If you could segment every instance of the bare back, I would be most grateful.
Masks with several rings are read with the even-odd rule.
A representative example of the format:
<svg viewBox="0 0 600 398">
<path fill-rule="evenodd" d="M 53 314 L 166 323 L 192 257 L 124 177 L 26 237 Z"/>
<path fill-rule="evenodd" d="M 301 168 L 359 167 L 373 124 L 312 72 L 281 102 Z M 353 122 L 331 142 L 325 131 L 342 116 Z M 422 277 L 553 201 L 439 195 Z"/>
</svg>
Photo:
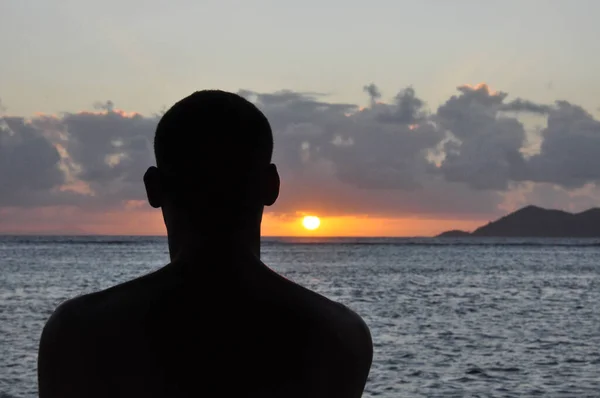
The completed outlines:
<svg viewBox="0 0 600 398">
<path fill-rule="evenodd" d="M 282 278 L 256 260 L 244 259 L 248 263 L 236 268 L 245 271 L 206 276 L 195 273 L 189 265 L 174 263 L 154 273 L 107 290 L 71 300 L 59 307 L 46 326 L 40 346 L 39 371 L 41 397 L 117 396 L 176 397 L 206 396 L 265 397 L 361 397 L 371 363 L 372 345 L 368 329 L 360 317 L 345 307 Z"/>
</svg>

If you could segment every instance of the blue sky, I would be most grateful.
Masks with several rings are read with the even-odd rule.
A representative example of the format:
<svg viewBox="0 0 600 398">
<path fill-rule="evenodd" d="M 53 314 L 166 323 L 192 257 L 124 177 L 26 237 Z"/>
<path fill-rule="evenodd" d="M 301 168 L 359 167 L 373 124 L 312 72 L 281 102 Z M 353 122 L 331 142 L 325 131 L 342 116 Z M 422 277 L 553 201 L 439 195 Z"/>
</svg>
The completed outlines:
<svg viewBox="0 0 600 398">
<path fill-rule="evenodd" d="M 10 113 L 23 115 L 38 112 L 72 111 L 89 107 L 96 101 L 112 100 L 119 108 L 147 113 L 157 111 L 192 91 L 200 88 L 247 89 L 263 92 L 285 89 L 330 93 L 332 101 L 367 102 L 361 87 L 374 81 L 386 96 L 391 97 L 401 88 L 411 84 L 428 104 L 435 108 L 454 92 L 457 85 L 486 82 L 494 89 L 540 102 L 567 99 L 594 111 L 599 107 L 600 79 L 595 78 L 600 66 L 598 49 L 600 2 L 589 0 L 564 1 L 538 0 L 493 2 L 469 0 L 443 1 L 325 1 L 307 0 L 300 2 L 274 1 L 77 1 L 22 0 L 2 2 L 0 6 L 0 98 Z"/>
</svg>

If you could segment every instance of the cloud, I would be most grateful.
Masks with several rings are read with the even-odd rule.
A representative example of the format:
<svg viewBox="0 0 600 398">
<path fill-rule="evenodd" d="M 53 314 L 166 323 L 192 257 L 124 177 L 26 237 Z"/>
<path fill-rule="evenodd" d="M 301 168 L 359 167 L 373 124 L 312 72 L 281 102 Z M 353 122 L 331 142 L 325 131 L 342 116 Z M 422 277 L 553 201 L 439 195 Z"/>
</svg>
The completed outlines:
<svg viewBox="0 0 600 398">
<path fill-rule="evenodd" d="M 507 93 L 493 90 L 485 84 L 459 86 L 456 93 L 434 110 L 429 110 L 411 86 L 401 90 L 389 101 L 384 101 L 382 91 L 373 83 L 363 88 L 370 101 L 369 106 L 328 101 L 325 95 L 286 90 L 269 93 L 240 90 L 239 94 L 257 104 L 269 118 L 275 134 L 275 160 L 282 175 L 282 194 L 278 204 L 269 211 L 286 214 L 302 211 L 319 211 L 330 215 L 364 214 L 388 217 L 480 217 L 503 212 L 509 204 L 517 205 L 525 200 L 568 205 L 575 202 L 582 206 L 598 194 L 595 185 L 600 177 L 600 123 L 582 108 L 564 101 L 558 101 L 551 105 L 539 104 L 519 98 L 510 101 Z M 31 118 L 5 116 L 0 118 L 0 207 L 71 206 L 96 212 L 114 211 L 145 199 L 141 180 L 146 167 L 153 164 L 152 137 L 160 116 L 124 112 L 108 101 L 97 104 L 92 111 L 68 112 L 58 115 L 37 115 Z M 533 114 L 546 120 L 546 126 L 539 132 L 539 153 L 526 154 L 528 131 L 522 114 Z M 586 194 L 570 195 L 582 187 L 590 187 Z M 556 202 L 543 195 L 557 197 Z"/>
<path fill-rule="evenodd" d="M 541 131 L 542 141 L 539 154 L 533 156 L 528 162 L 531 170 L 531 180 L 535 181 L 553 183 L 570 189 L 583 187 L 587 184 L 600 182 L 600 122 L 592 117 L 589 113 L 579 106 L 571 104 L 565 101 L 558 101 L 555 106 L 549 109 L 547 127 Z"/>
<path fill-rule="evenodd" d="M 378 88 L 374 83 L 369 84 L 363 87 L 363 91 L 367 93 L 369 95 L 372 104 L 377 102 L 381 97 L 381 93 Z"/>
<path fill-rule="evenodd" d="M 486 84 L 473 87 L 467 86 L 459 86 L 460 95 L 452 97 L 438 109 L 435 118 L 441 128 L 453 138 L 444 144 L 445 157 L 439 169 L 448 181 L 463 182 L 476 189 L 506 190 L 510 181 L 518 181 L 523 179 L 526 172 L 525 160 L 520 151 L 525 142 L 525 130 L 523 124 L 513 117 L 502 116 L 501 112 L 507 93 L 492 92 Z"/>
<path fill-rule="evenodd" d="M 1 186 L 3 197 L 10 192 L 15 201 L 31 202 L 34 198 L 39 206 L 54 205 L 84 205 L 91 208 L 104 209 L 122 205 L 126 201 L 144 199 L 144 190 L 141 181 L 146 168 L 153 163 L 152 144 L 153 135 L 158 119 L 156 115 L 148 117 L 135 113 L 127 113 L 117 109 L 109 101 L 103 104 L 97 104 L 95 111 L 72 113 L 67 112 L 59 116 L 38 115 L 30 119 L 3 117 L 3 121 L 14 134 L 10 138 L 10 142 L 26 142 L 28 146 L 2 145 L 0 151 L 8 151 L 13 154 L 12 158 L 2 156 L 2 170 L 12 170 L 12 174 L 3 171 L 2 176 L 12 175 L 13 184 L 35 185 L 39 190 L 46 191 L 46 195 L 32 195 L 29 191 L 11 189 L 6 183 Z"/>
<path fill-rule="evenodd" d="M 34 206 L 42 202 L 50 200 L 56 194 L 55 190 L 66 181 L 60 167 L 60 157 L 58 151 L 43 134 L 43 132 L 35 128 L 28 121 L 21 117 L 1 117 L 0 122 L 0 181 L 0 206 L 18 205 L 23 206 Z"/>
<path fill-rule="evenodd" d="M 502 111 L 515 112 L 527 112 L 537 114 L 547 114 L 551 111 L 552 107 L 548 105 L 534 103 L 534 102 L 518 98 L 502 106 Z"/>
<path fill-rule="evenodd" d="M 392 115 L 398 112 L 398 102 L 392 105 L 378 104 L 371 108 L 361 109 L 356 105 L 324 103 L 313 97 L 293 95 L 287 92 L 266 95 L 250 92 L 241 93 L 256 103 L 265 113 L 272 123 L 276 139 L 275 161 L 283 166 L 284 170 L 305 170 L 308 165 L 317 163 L 328 164 L 332 167 L 332 176 L 359 189 L 413 189 L 420 186 L 420 177 L 433 166 L 426 156 L 426 151 L 440 143 L 442 135 L 434 126 L 427 122 L 414 126 L 415 117 L 382 119 L 381 115 Z M 416 100 L 412 100 L 408 106 L 410 111 Z M 372 91 L 379 93 L 377 87 L 371 87 Z"/>
<path fill-rule="evenodd" d="M 411 125 L 423 121 L 427 115 L 423 109 L 425 103 L 417 97 L 415 91 L 411 86 L 401 91 L 394 97 L 393 105 L 381 111 L 379 118 L 382 121 L 391 123 Z"/>
<path fill-rule="evenodd" d="M 86 183 L 95 196 L 104 201 L 123 201 L 143 198 L 144 192 L 140 182 L 147 167 L 153 164 L 152 143 L 154 131 L 158 121 L 158 117 L 146 117 L 136 113 L 126 113 L 115 109 L 109 101 L 96 112 L 65 113 L 60 120 L 64 128 L 65 138 L 62 142 L 73 164 L 76 178 Z"/>
</svg>

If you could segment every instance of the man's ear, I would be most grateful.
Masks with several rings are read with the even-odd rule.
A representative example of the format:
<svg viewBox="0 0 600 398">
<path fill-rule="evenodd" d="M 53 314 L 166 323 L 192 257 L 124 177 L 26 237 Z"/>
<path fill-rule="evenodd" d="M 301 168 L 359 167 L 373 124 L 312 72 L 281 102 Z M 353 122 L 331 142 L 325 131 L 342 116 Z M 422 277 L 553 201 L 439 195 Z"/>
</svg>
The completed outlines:
<svg viewBox="0 0 600 398">
<path fill-rule="evenodd" d="M 273 205 L 276 201 L 279 195 L 280 189 L 280 177 L 277 170 L 276 166 L 274 164 L 270 164 L 266 172 L 266 183 L 264 187 L 263 198 L 263 203 L 265 206 L 269 206 Z"/>
<path fill-rule="evenodd" d="M 149 204 L 154 208 L 160 208 L 163 203 L 163 190 L 160 172 L 156 166 L 150 166 L 144 175 L 143 179 L 146 191 Z"/>
</svg>

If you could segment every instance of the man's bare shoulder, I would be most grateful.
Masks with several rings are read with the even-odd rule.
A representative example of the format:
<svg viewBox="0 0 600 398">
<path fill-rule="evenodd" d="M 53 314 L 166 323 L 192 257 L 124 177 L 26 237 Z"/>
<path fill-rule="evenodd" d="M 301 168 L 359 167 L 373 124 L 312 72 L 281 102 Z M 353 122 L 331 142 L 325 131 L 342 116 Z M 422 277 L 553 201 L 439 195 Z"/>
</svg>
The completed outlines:
<svg viewBox="0 0 600 398">
<path fill-rule="evenodd" d="M 90 396 L 91 392 L 86 389 L 92 385 L 96 385 L 98 381 L 94 379 L 101 369 L 95 370 L 96 360 L 101 357 L 106 344 L 112 341 L 105 339 L 120 330 L 124 322 L 135 322 L 135 315 L 141 312 L 144 301 L 166 283 L 162 278 L 157 278 L 161 269 L 150 274 L 100 291 L 82 295 L 65 301 L 56 308 L 47 321 L 42 331 L 39 345 L 38 366 L 38 378 L 41 397 L 65 396 L 63 397 L 81 396 L 83 390 Z"/>
<path fill-rule="evenodd" d="M 77 336 L 79 340 L 93 337 L 98 324 L 104 325 L 112 320 L 119 321 L 121 317 L 130 316 L 136 308 L 142 306 L 145 300 L 156 291 L 160 289 L 160 285 L 164 286 L 168 283 L 160 279 L 160 275 L 165 271 L 161 269 L 154 272 L 100 291 L 81 295 L 67 300 L 60 304 L 54 311 L 48 320 L 43 330 L 41 344 L 51 338 L 54 344 L 74 342 L 73 335 Z"/>
<path fill-rule="evenodd" d="M 363 318 L 351 309 L 340 303 L 334 302 L 335 312 L 335 325 L 331 325 L 336 328 L 336 339 L 335 346 L 356 358 L 369 362 L 369 367 L 372 356 L 372 340 L 369 328 Z"/>
<path fill-rule="evenodd" d="M 313 366 L 320 388 L 319 393 L 312 396 L 350 397 L 360 397 L 364 389 L 371 367 L 373 355 L 373 345 L 370 331 L 366 323 L 358 314 L 342 304 L 328 299 L 326 314 L 330 314 L 328 320 L 322 324 L 314 337 L 316 344 L 314 348 L 315 361 Z"/>
<path fill-rule="evenodd" d="M 343 304 L 328 298 L 314 291 L 286 279 L 280 275 L 271 272 L 267 282 L 263 281 L 258 285 L 262 287 L 269 286 L 260 292 L 272 297 L 284 305 L 289 306 L 292 312 L 310 314 L 308 318 L 312 318 L 318 329 L 315 333 L 335 340 L 335 346 L 341 345 L 355 347 L 368 352 L 372 351 L 372 343 L 369 329 L 364 320 L 355 312 Z"/>
<path fill-rule="evenodd" d="M 38 374 L 39 394 L 40 398 L 49 397 L 75 397 L 81 393 L 81 387 L 90 382 L 89 375 L 94 373 L 89 368 L 89 363 L 83 359 L 90 357 L 90 350 L 94 345 L 89 343 L 93 340 L 93 330 L 85 320 L 83 309 L 81 304 L 84 300 L 84 296 L 68 300 L 57 307 L 46 323 L 42 331 L 39 345 L 38 362 Z"/>
<path fill-rule="evenodd" d="M 369 329 L 364 320 L 355 312 L 345 305 L 336 301 L 330 299 L 316 292 L 296 284 L 290 283 L 294 285 L 294 296 L 300 298 L 301 301 L 308 305 L 307 309 L 319 315 L 321 319 L 321 325 L 331 330 L 334 334 L 340 338 L 340 342 L 345 341 L 356 343 L 371 344 L 371 338 Z"/>
<path fill-rule="evenodd" d="M 277 275 L 272 274 L 269 282 L 261 285 L 270 287 L 262 292 L 276 299 L 280 304 L 288 308 L 290 313 L 299 314 L 308 321 L 302 324 L 309 342 L 305 348 L 310 361 L 311 377 L 316 388 L 305 395 L 317 397 L 325 396 L 332 397 L 360 397 L 365 385 L 371 366 L 373 354 L 373 346 L 370 331 L 365 321 L 354 311 L 347 306 Z"/>
</svg>

